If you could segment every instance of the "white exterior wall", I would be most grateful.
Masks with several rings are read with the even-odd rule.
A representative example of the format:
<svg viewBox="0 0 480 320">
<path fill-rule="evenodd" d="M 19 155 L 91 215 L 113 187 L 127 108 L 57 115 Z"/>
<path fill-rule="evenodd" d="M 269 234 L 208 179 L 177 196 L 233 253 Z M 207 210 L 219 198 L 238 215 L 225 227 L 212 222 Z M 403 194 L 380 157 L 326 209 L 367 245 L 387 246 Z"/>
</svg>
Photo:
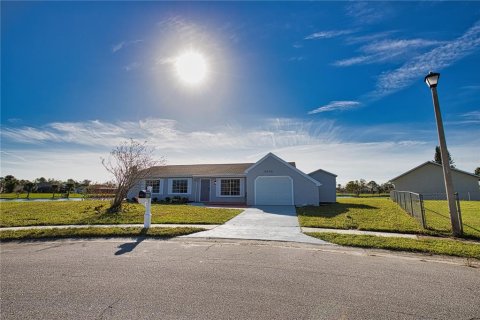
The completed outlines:
<svg viewBox="0 0 480 320">
<path fill-rule="evenodd" d="M 392 181 L 395 186 L 395 190 L 400 191 L 409 191 L 426 195 L 431 194 L 445 194 L 445 188 L 442 167 L 430 163 L 420 167 L 413 171 Z M 455 192 L 458 192 L 460 199 L 465 200 L 480 200 L 480 194 L 478 178 L 459 172 L 452 170 L 452 178 Z"/>
<path fill-rule="evenodd" d="M 319 191 L 319 203 L 336 203 L 336 176 L 325 172 L 320 170 L 310 173 L 309 176 L 310 176 L 322 184 L 322 185 L 318 187 Z"/>
</svg>

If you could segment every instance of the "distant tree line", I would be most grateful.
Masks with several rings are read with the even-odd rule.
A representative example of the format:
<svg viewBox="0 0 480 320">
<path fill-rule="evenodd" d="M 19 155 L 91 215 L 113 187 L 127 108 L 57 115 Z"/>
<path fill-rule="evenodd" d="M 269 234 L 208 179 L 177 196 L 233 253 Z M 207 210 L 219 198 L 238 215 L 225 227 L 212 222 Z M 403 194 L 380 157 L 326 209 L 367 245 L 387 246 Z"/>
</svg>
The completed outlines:
<svg viewBox="0 0 480 320">
<path fill-rule="evenodd" d="M 364 178 L 359 180 L 353 180 L 348 182 L 343 186 L 340 184 L 337 185 L 337 193 L 347 193 L 354 194 L 358 196 L 361 194 L 377 194 L 388 193 L 395 188 L 392 183 L 388 182 L 380 184 L 373 180 L 368 182 Z"/>
<path fill-rule="evenodd" d="M 69 197 L 71 193 L 107 193 L 105 189 L 109 189 L 113 190 L 115 186 L 111 183 L 96 184 L 92 185 L 90 180 L 86 179 L 79 181 L 72 179 L 68 179 L 64 181 L 50 178 L 48 179 L 42 177 L 32 180 L 18 179 L 11 175 L 7 175 L 4 177 L 0 177 L 0 193 L 27 193 L 27 199 L 31 193 L 52 193 L 53 199 L 57 193 L 63 194 L 67 197 Z"/>
</svg>

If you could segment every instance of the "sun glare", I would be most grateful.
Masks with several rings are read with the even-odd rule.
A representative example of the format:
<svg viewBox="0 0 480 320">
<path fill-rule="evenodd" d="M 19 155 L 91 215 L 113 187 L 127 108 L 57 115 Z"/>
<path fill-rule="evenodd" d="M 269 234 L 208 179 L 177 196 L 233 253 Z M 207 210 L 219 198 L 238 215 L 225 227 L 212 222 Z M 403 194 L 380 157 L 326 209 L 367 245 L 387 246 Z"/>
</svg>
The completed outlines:
<svg viewBox="0 0 480 320">
<path fill-rule="evenodd" d="M 205 59 L 203 55 L 195 51 L 189 51 L 182 54 L 176 58 L 175 63 L 175 67 L 177 74 L 182 81 L 187 84 L 192 85 L 196 85 L 200 84 L 205 81 L 207 74 L 207 64 Z"/>
</svg>

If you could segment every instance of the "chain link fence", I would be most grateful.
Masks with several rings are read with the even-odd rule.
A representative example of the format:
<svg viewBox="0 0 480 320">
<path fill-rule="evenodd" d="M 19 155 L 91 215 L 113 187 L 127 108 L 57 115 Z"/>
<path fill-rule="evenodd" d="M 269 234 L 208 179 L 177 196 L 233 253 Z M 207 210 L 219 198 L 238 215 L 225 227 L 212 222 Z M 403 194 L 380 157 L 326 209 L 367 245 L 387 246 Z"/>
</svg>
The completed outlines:
<svg viewBox="0 0 480 320">
<path fill-rule="evenodd" d="M 407 191 L 394 191 L 396 190 L 390 192 L 390 199 L 395 202 L 401 207 L 408 213 L 418 221 L 423 228 L 426 228 L 425 209 L 422 194 L 415 193 Z"/>
<path fill-rule="evenodd" d="M 390 199 L 395 202 L 409 214 L 417 220 L 424 229 L 427 229 L 427 222 L 428 224 L 428 229 L 443 232 L 451 232 L 451 225 L 448 204 L 445 193 L 426 194 L 422 194 L 406 191 L 397 191 L 393 190 L 390 194 Z M 457 212 L 463 234 L 463 225 L 460 204 L 460 197 L 458 193 L 455 193 L 455 201 Z"/>
</svg>

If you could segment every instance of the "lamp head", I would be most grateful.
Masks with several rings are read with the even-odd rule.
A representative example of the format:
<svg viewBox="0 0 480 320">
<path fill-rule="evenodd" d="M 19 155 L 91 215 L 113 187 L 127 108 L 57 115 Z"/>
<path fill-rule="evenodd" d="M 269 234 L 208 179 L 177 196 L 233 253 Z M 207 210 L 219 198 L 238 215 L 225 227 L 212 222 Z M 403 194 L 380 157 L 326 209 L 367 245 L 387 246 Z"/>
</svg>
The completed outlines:
<svg viewBox="0 0 480 320">
<path fill-rule="evenodd" d="M 438 79 L 439 79 L 440 75 L 439 73 L 429 72 L 429 73 L 425 78 L 424 80 L 427 85 L 431 88 L 436 87 L 438 83 Z"/>
</svg>

